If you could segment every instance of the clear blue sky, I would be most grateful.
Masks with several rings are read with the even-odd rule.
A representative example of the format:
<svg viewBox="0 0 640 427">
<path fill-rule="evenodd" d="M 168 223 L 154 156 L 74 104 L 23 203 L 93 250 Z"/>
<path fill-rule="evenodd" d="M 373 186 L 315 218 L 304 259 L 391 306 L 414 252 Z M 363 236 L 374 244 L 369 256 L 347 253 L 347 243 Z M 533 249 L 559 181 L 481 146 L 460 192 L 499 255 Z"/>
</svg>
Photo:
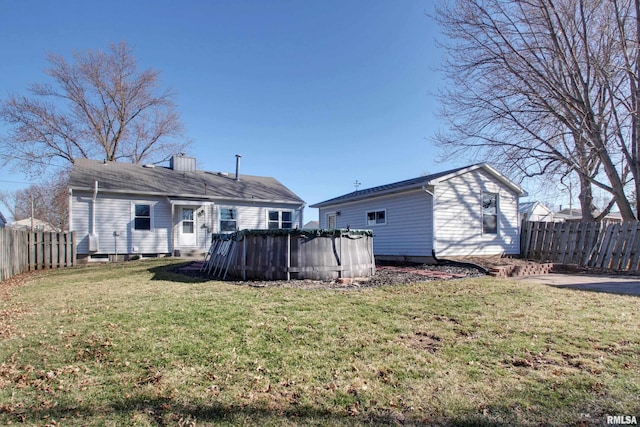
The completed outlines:
<svg viewBox="0 0 640 427">
<path fill-rule="evenodd" d="M 366 188 L 432 173 L 465 164 L 464 160 L 437 164 L 438 151 L 428 140 L 437 131 L 435 92 L 445 83 L 435 70 L 443 54 L 435 47 L 439 29 L 427 13 L 432 12 L 433 0 L 366 0 L 146 1 L 100 1 L 0 0 L 0 98 L 10 93 L 24 93 L 30 83 L 45 81 L 46 54 L 51 51 L 69 58 L 74 51 L 106 48 L 110 42 L 126 41 L 133 48 L 139 67 L 161 70 L 161 85 L 173 88 L 187 135 L 195 141 L 189 153 L 197 158 L 200 170 L 234 171 L 236 154 L 242 154 L 241 173 L 276 177 L 310 205 L 354 190 L 356 179 Z M 25 177 L 0 167 L 0 188 L 13 190 L 27 186 Z M 316 209 L 306 209 L 305 220 L 317 219 Z"/>
</svg>

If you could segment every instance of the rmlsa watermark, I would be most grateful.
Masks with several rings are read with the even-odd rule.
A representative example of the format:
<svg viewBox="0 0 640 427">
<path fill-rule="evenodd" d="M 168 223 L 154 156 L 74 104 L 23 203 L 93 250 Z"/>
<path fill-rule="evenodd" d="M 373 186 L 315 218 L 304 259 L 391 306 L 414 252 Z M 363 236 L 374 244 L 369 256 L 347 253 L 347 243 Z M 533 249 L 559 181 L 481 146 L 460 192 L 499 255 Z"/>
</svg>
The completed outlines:
<svg viewBox="0 0 640 427">
<path fill-rule="evenodd" d="M 635 416 L 623 415 L 618 415 L 612 416 L 608 415 L 606 418 L 607 421 L 606 421 L 608 425 L 637 425 L 637 417 Z"/>
</svg>

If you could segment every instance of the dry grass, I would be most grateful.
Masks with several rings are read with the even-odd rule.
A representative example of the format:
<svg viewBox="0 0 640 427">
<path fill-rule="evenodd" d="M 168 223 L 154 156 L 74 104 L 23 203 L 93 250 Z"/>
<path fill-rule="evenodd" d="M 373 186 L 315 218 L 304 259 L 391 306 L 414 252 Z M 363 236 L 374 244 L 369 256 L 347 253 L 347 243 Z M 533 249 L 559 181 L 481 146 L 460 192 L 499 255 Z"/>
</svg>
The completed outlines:
<svg viewBox="0 0 640 427">
<path fill-rule="evenodd" d="M 291 425 L 418 424 L 441 425 L 602 425 L 608 415 L 640 415 L 640 300 L 636 297 L 588 293 L 486 278 L 350 291 L 305 290 L 281 288 L 253 288 L 178 276 L 167 272 L 165 260 L 63 270 L 33 276 L 1 298 L 0 330 L 10 331 L 0 337 L 0 423 L 36 425 Z"/>
</svg>

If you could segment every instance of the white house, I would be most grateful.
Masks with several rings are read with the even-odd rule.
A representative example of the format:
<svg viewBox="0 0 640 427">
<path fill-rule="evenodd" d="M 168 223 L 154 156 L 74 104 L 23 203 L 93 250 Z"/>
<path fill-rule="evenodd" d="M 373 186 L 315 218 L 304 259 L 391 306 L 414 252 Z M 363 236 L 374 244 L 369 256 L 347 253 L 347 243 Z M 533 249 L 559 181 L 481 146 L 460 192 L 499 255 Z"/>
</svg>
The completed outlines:
<svg viewBox="0 0 640 427">
<path fill-rule="evenodd" d="M 118 255 L 181 255 L 186 253 L 206 251 L 210 245 L 212 233 L 223 233 L 243 229 L 302 228 L 304 201 L 274 178 L 238 174 L 239 161 L 236 165 L 236 174 L 196 170 L 196 160 L 190 157 L 174 156 L 167 167 L 79 159 L 75 161 L 69 180 L 70 231 L 76 231 L 78 258 L 103 259 Z"/>
<path fill-rule="evenodd" d="M 15 221 L 6 226 L 14 230 L 28 231 L 53 232 L 59 232 L 60 230 L 55 228 L 49 223 L 43 220 L 37 218 L 33 218 L 29 217 L 21 220 Z"/>
<path fill-rule="evenodd" d="M 349 193 L 311 206 L 319 209 L 320 228 L 343 228 L 372 229 L 374 234 L 374 254 L 378 260 L 405 260 L 425 262 L 432 261 L 434 257 L 507 254 L 519 254 L 520 226 L 518 211 L 519 197 L 527 194 L 521 187 L 508 179 L 488 164 L 483 163 Z"/>
<path fill-rule="evenodd" d="M 519 208 L 521 222 L 528 221 L 551 222 L 555 222 L 554 214 L 551 209 L 539 202 L 535 201 L 530 201 L 528 202 L 521 202 Z"/>
<path fill-rule="evenodd" d="M 555 221 L 562 222 L 582 222 L 583 218 L 581 208 L 566 208 L 560 210 L 554 214 Z M 619 212 L 610 212 L 605 215 L 602 221 L 607 222 L 622 222 L 623 218 Z M 599 216 L 601 212 L 596 211 L 593 213 L 595 217 Z"/>
</svg>

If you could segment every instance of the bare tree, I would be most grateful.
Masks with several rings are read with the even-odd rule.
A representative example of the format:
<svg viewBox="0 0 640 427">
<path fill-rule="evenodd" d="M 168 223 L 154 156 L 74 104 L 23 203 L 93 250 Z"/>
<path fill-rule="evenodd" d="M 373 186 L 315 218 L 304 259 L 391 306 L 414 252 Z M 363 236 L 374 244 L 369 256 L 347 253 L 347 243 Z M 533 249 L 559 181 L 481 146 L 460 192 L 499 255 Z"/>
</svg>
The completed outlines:
<svg viewBox="0 0 640 427">
<path fill-rule="evenodd" d="M 174 94 L 169 90 L 160 90 L 158 83 L 158 72 L 151 69 L 139 72 L 130 48 L 124 42 L 111 45 L 107 51 L 90 51 L 74 54 L 72 64 L 59 55 L 48 54 L 49 67 L 45 73 L 52 79 L 52 83 L 34 84 L 29 88 L 29 96 L 12 95 L 0 104 L 0 118 L 10 125 L 8 133 L 0 136 L 0 159 L 17 169 L 32 175 L 40 173 L 51 164 L 67 165 L 77 158 L 93 158 L 137 163 L 163 161 L 175 152 L 183 152 L 188 143 L 183 136 L 183 128 L 173 100 Z"/>
<path fill-rule="evenodd" d="M 19 190 L 14 192 L 0 192 L 0 202 L 6 206 L 14 220 L 17 221 L 33 217 L 33 218 L 46 222 L 54 229 L 64 231 L 68 229 L 68 198 L 67 179 L 68 173 L 64 172 L 59 172 L 55 177 L 45 184 L 35 184 L 23 190 Z"/>
<path fill-rule="evenodd" d="M 630 136 L 638 113 L 632 93 L 636 89 L 638 50 L 637 3 L 628 0 L 458 0 L 453 4 L 445 2 L 437 8 L 437 19 L 448 37 L 445 73 L 453 84 L 441 94 L 442 116 L 450 126 L 449 132 L 438 134 L 437 141 L 450 153 L 481 156 L 522 177 L 547 176 L 561 177 L 577 172 L 581 186 L 580 201 L 585 219 L 593 219 L 592 184 L 612 194 L 608 209 L 616 203 L 624 219 L 636 219 L 629 196 L 629 180 L 638 180 L 632 169 L 634 141 Z"/>
</svg>

